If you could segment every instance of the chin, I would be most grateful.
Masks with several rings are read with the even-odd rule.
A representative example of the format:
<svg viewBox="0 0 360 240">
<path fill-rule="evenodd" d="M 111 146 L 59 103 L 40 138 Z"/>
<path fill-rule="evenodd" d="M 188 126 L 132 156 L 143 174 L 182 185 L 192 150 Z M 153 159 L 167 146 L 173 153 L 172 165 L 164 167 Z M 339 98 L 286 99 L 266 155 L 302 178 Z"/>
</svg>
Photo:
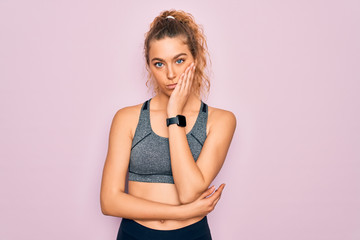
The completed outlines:
<svg viewBox="0 0 360 240">
<path fill-rule="evenodd" d="M 162 91 L 157 94 L 159 94 L 166 95 L 164 96 L 170 97 L 173 90 L 174 89 L 167 89 L 164 91 L 163 89 Z"/>
</svg>

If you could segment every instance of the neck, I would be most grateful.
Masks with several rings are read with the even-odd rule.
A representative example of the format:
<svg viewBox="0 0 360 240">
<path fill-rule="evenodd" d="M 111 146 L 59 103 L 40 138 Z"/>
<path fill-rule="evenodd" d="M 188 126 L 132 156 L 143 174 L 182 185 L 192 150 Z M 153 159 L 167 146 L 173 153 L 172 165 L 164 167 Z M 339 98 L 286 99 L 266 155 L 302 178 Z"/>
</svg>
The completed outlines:
<svg viewBox="0 0 360 240">
<path fill-rule="evenodd" d="M 157 109 L 166 111 L 168 102 L 170 97 L 170 96 L 160 92 L 155 96 L 152 99 L 152 106 Z M 183 109 L 184 112 L 197 111 L 198 111 L 199 101 L 200 101 L 200 97 L 193 93 L 192 92 L 189 96 L 187 101 Z"/>
</svg>

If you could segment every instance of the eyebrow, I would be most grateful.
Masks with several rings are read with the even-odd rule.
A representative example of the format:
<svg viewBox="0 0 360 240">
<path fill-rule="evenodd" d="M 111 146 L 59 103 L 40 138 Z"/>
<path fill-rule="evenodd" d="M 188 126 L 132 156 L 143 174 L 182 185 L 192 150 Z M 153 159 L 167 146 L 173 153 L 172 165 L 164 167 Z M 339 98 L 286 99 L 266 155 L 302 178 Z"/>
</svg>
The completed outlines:
<svg viewBox="0 0 360 240">
<path fill-rule="evenodd" d="M 187 55 L 186 56 L 188 55 L 185 53 L 181 53 L 176 55 L 172 58 L 175 59 L 183 55 Z M 165 61 L 163 59 L 159 58 L 153 58 L 151 61 L 151 62 L 155 60 L 161 61 Z"/>
</svg>

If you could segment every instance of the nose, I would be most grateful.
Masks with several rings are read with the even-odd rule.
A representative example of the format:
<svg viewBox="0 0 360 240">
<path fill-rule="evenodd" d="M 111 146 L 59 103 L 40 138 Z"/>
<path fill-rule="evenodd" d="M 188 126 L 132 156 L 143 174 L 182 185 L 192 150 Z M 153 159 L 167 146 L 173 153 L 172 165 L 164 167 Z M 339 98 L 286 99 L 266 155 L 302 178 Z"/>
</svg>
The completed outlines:
<svg viewBox="0 0 360 240">
<path fill-rule="evenodd" d="M 176 78 L 176 73 L 174 69 L 172 64 L 170 64 L 169 66 L 168 64 L 167 71 L 167 78 L 170 80 L 172 80 Z"/>
</svg>

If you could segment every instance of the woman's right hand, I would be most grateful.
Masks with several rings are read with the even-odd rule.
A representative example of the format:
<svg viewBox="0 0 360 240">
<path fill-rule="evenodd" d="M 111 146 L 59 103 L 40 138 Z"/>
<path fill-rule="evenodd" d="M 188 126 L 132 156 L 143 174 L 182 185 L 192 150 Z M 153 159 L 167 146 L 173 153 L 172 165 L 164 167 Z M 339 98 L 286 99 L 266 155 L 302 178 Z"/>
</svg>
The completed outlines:
<svg viewBox="0 0 360 240">
<path fill-rule="evenodd" d="M 225 184 L 221 184 L 217 190 L 215 190 L 215 187 L 208 188 L 205 192 L 201 194 L 199 198 L 192 202 L 181 206 L 182 207 L 183 207 L 185 211 L 183 211 L 185 219 L 189 218 L 202 216 L 206 216 L 208 214 L 212 211 L 213 211 L 221 196 L 223 190 L 225 186 Z"/>
</svg>

